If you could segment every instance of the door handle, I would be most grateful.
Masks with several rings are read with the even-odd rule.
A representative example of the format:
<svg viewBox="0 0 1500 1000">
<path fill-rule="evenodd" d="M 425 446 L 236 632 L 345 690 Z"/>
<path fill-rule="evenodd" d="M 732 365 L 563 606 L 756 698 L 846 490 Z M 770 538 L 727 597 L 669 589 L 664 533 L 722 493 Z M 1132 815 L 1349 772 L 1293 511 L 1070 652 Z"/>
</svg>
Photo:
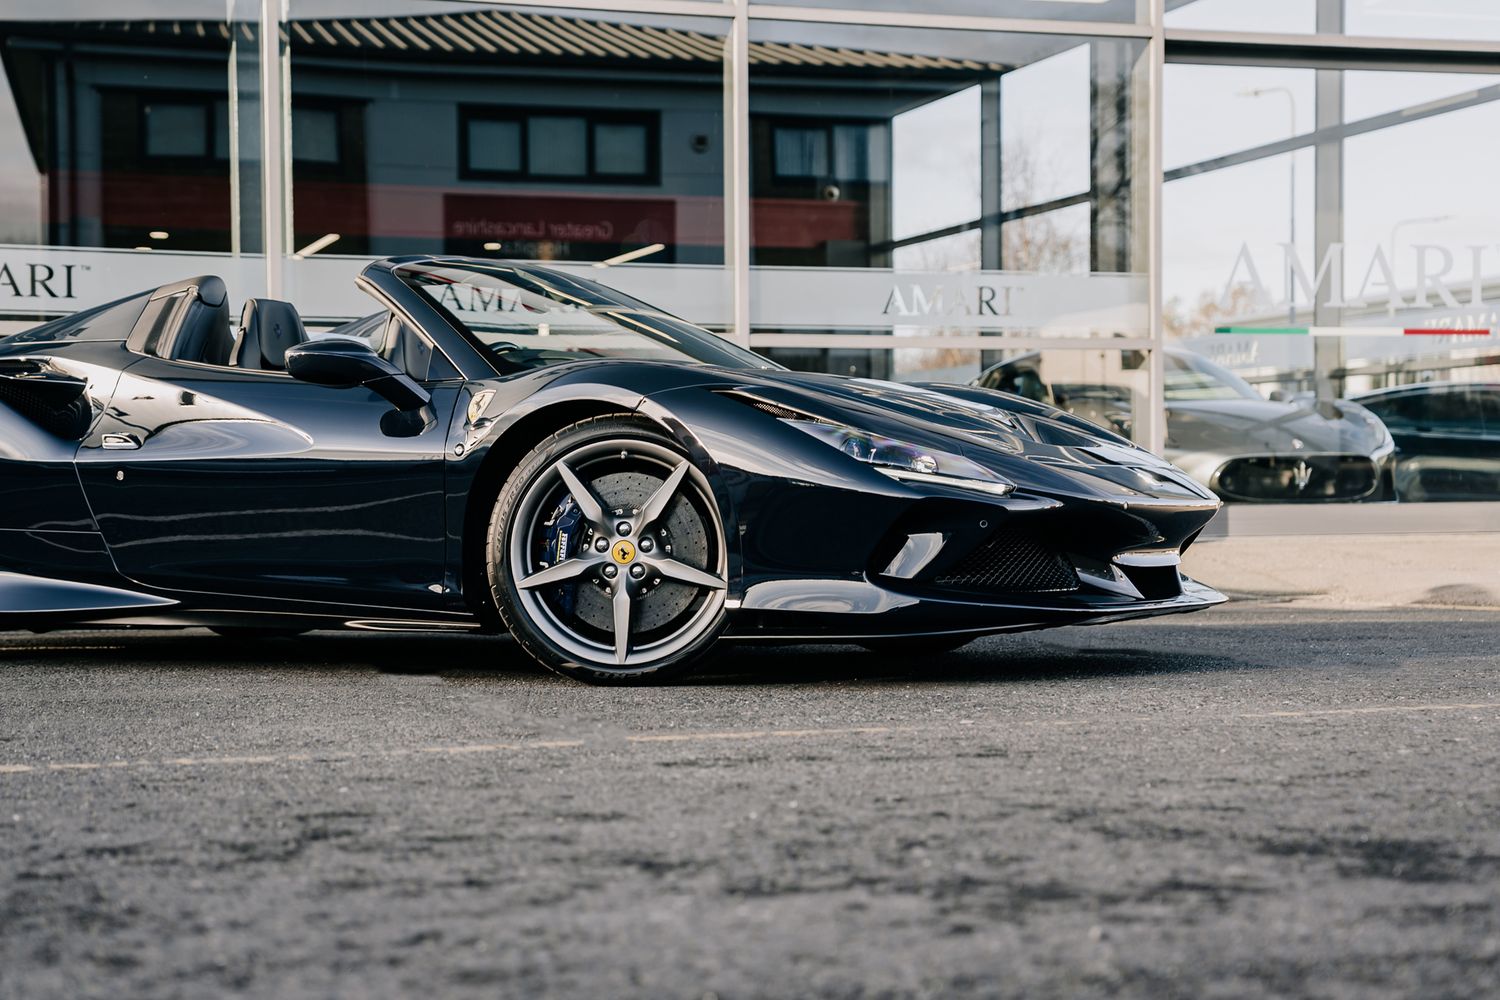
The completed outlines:
<svg viewBox="0 0 1500 1000">
<path fill-rule="evenodd" d="M 138 450 L 141 446 L 141 440 L 132 434 L 104 434 L 102 438 L 102 449 L 107 450 Z"/>
</svg>

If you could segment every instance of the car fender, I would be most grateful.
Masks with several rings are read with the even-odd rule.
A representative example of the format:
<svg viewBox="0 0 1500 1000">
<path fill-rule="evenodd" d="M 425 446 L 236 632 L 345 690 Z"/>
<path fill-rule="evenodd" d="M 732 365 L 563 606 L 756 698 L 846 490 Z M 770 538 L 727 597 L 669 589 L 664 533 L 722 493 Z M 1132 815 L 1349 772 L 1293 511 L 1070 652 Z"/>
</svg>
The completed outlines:
<svg viewBox="0 0 1500 1000">
<path fill-rule="evenodd" d="M 675 418 L 670 409 L 643 407 L 647 392 L 664 384 L 690 382 L 695 379 L 671 374 L 679 366 L 619 365 L 591 362 L 545 369 L 506 379 L 494 379 L 467 383 L 458 400 L 448 438 L 448 586 L 457 604 L 482 607 L 474 597 L 483 578 L 483 567 L 475 558 L 488 527 L 493 501 L 520 460 L 542 440 L 573 422 L 612 413 L 637 414 L 676 440 L 708 481 L 728 536 L 731 581 L 739 562 L 736 540 L 728 527 L 735 524 L 735 509 L 716 464 L 684 420 Z"/>
</svg>

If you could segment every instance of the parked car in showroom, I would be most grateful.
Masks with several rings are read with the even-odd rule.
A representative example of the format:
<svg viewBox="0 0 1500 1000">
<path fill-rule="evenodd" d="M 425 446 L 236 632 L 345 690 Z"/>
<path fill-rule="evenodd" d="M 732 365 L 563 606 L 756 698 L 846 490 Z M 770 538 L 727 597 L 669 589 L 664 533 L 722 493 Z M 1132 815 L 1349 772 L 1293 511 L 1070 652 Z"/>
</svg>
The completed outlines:
<svg viewBox="0 0 1500 1000">
<path fill-rule="evenodd" d="M 1396 444 L 1394 483 L 1398 498 L 1411 501 L 1492 500 L 1500 496 L 1500 383 L 1434 382 L 1381 389 L 1357 395 L 1352 399 L 1374 413 L 1386 424 Z"/>
<path fill-rule="evenodd" d="M 1176 347 L 1164 351 L 1167 426 L 1165 457 L 1229 502 L 1343 502 L 1393 499 L 1392 476 L 1395 443 L 1379 417 L 1357 402 L 1340 400 L 1325 412 L 1310 403 L 1261 396 L 1247 381 L 1196 353 Z M 990 367 L 972 384 L 1010 392 L 1056 406 L 1129 437 L 1137 394 L 1126 385 L 1044 378 L 1042 352 L 1033 352 Z"/>
</svg>

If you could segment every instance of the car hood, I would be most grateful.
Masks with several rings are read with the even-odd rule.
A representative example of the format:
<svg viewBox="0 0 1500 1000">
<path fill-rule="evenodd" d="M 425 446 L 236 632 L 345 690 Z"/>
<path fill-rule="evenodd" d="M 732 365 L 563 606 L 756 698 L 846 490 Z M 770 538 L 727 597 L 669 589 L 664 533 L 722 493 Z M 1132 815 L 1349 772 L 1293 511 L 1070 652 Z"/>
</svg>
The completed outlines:
<svg viewBox="0 0 1500 1000">
<path fill-rule="evenodd" d="M 1016 454 L 1030 444 L 1043 444 L 1055 447 L 1092 447 L 1137 449 L 1129 441 L 1056 408 L 1004 393 L 955 385 L 899 383 L 875 379 L 783 371 L 759 371 L 736 380 L 746 389 L 760 389 L 760 394 L 819 417 L 885 433 L 930 434 L 982 448 Z"/>
<path fill-rule="evenodd" d="M 1213 495 L 1162 459 L 1103 428 L 1051 406 L 1006 393 L 971 386 L 896 383 L 879 380 L 777 370 L 722 371 L 722 384 L 701 386 L 715 391 L 745 394 L 814 417 L 925 446 L 955 452 L 1039 488 L 1057 493 L 1168 496 L 1193 500 L 1213 499 Z"/>
<path fill-rule="evenodd" d="M 1170 453 L 1213 453 L 1225 455 L 1342 453 L 1371 454 L 1380 448 L 1385 436 L 1383 426 L 1363 408 L 1340 402 L 1331 417 L 1297 403 L 1250 399 L 1175 401 L 1168 404 L 1167 446 Z"/>
</svg>

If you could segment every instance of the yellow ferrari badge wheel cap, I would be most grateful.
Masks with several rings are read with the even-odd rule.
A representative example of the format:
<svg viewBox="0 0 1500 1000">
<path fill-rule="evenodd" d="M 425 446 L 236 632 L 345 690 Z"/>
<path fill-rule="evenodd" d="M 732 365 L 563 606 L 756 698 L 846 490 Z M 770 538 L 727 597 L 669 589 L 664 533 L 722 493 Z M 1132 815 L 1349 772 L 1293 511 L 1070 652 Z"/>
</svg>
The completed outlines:
<svg viewBox="0 0 1500 1000">
<path fill-rule="evenodd" d="M 612 554 L 615 561 L 620 564 L 628 564 L 635 558 L 635 546 L 629 540 L 620 540 L 613 545 Z"/>
</svg>

